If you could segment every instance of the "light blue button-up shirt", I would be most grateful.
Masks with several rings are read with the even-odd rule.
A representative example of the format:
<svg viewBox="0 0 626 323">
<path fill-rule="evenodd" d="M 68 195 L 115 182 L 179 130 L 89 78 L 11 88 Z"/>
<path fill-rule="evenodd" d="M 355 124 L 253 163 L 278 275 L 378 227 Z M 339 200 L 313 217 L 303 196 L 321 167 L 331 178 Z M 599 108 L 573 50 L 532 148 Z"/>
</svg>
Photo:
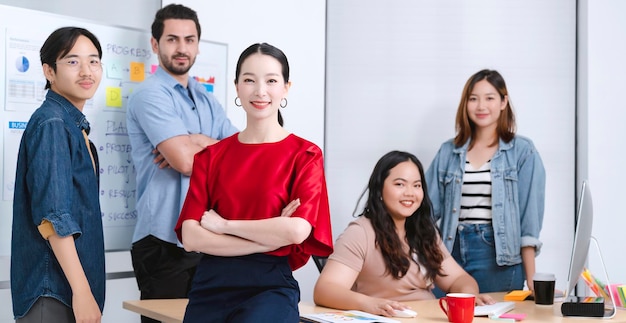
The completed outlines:
<svg viewBox="0 0 626 323">
<path fill-rule="evenodd" d="M 178 243 L 174 230 L 188 187 L 188 177 L 171 168 L 160 169 L 154 161 L 155 155 L 151 152 L 159 143 L 176 136 L 191 134 L 202 134 L 220 140 L 233 134 L 238 131 L 230 122 L 223 108 L 216 98 L 190 76 L 187 89 L 164 70 L 159 67 L 153 76 L 147 79 L 136 88 L 129 98 L 127 116 L 127 127 L 132 151 L 131 155 L 137 172 L 137 220 L 132 241 L 135 242 L 151 234 L 165 242 Z M 193 97 L 193 101 L 189 96 L 189 92 Z"/>
<path fill-rule="evenodd" d="M 496 247 L 496 261 L 498 265 L 514 265 L 522 262 L 521 247 L 534 246 L 538 255 L 542 244 L 538 237 L 542 227 L 545 199 L 545 170 L 538 152 L 530 139 L 517 135 L 508 144 L 500 140 L 498 149 L 491 160 L 492 196 L 492 222 Z M 461 191 L 469 141 L 461 147 L 455 147 L 452 139 L 443 143 L 425 175 L 430 198 L 433 204 L 433 215 L 442 232 L 442 238 L 447 248 L 452 251 L 459 222 Z"/>
</svg>

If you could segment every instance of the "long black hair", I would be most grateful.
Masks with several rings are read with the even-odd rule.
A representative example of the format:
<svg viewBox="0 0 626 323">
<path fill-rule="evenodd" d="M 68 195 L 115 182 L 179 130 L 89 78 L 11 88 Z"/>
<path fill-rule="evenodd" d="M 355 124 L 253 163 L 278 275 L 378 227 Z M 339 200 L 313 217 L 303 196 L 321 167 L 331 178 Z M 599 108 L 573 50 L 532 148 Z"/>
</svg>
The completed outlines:
<svg viewBox="0 0 626 323">
<path fill-rule="evenodd" d="M 373 170 L 368 185 L 368 198 L 362 215 L 371 220 L 376 236 L 376 243 L 382 254 L 387 272 L 397 279 L 406 275 L 410 266 L 411 261 L 417 262 L 425 271 L 427 280 L 433 281 L 437 275 L 444 275 L 441 271 L 441 264 L 444 256 L 439 248 L 439 233 L 431 214 L 431 202 L 429 198 L 423 167 L 420 161 L 412 154 L 400 151 L 391 151 L 380 158 Z M 389 176 L 390 170 L 399 164 L 408 161 L 417 166 L 422 180 L 423 198 L 421 205 L 411 216 L 406 219 L 405 225 L 406 237 L 409 247 L 409 254 L 405 253 L 402 247 L 402 242 L 395 229 L 395 224 L 382 199 L 382 192 L 385 179 Z"/>
</svg>

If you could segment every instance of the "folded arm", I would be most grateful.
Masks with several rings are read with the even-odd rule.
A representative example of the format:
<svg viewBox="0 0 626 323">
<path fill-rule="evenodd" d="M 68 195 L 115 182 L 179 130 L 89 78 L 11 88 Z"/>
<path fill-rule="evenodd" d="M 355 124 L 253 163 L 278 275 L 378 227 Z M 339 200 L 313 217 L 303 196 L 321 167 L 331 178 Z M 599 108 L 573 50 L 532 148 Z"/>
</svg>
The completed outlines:
<svg viewBox="0 0 626 323">
<path fill-rule="evenodd" d="M 260 244 L 278 247 L 294 244 L 300 244 L 308 237 L 311 231 L 312 227 L 310 223 L 304 219 L 296 217 L 283 216 L 257 220 L 226 220 L 213 210 L 210 210 L 204 213 L 201 222 L 202 227 L 217 234 L 223 234 L 236 236 L 248 240 L 256 242 Z"/>
<path fill-rule="evenodd" d="M 182 225 L 182 242 L 186 251 L 193 252 L 199 252 L 219 256 L 237 256 L 267 252 L 277 249 L 277 247 L 268 245 L 263 245 L 256 242 L 229 235 L 221 234 L 217 234 L 203 228 L 197 220 L 185 220 Z"/>
<path fill-rule="evenodd" d="M 193 251 L 222 256 L 235 256 L 272 251 L 286 245 L 302 243 L 308 236 L 311 230 L 311 226 L 306 220 L 299 218 L 290 218 L 300 204 L 300 199 L 295 199 L 282 210 L 280 217 L 258 220 L 225 220 L 213 210 L 205 212 L 200 222 L 193 220 L 186 220 L 183 224 L 183 244 L 187 251 Z"/>
<path fill-rule="evenodd" d="M 195 154 L 208 146 L 218 142 L 217 140 L 202 134 L 190 134 L 177 136 L 165 140 L 157 145 L 156 150 L 158 152 L 155 157 L 155 163 L 159 164 L 161 168 L 170 167 L 182 174 L 187 176 L 191 175 L 193 164 Z"/>
</svg>

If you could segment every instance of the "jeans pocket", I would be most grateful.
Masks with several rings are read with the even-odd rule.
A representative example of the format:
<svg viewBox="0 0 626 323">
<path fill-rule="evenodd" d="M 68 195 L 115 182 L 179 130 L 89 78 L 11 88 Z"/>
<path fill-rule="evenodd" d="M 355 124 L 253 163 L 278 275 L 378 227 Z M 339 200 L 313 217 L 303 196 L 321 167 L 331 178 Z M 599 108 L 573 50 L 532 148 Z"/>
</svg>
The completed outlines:
<svg viewBox="0 0 626 323">
<path fill-rule="evenodd" d="M 494 233 L 492 228 L 488 228 L 484 227 L 486 228 L 481 228 L 480 233 L 481 240 L 486 244 L 492 248 L 495 244 Z"/>
</svg>

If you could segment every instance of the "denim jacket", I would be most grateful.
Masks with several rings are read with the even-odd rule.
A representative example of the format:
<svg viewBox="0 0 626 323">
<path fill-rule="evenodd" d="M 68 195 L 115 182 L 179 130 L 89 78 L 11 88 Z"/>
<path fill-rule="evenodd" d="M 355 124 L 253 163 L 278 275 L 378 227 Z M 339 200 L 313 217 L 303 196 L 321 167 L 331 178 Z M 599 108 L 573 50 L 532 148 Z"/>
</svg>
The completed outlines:
<svg viewBox="0 0 626 323">
<path fill-rule="evenodd" d="M 89 125 L 83 113 L 62 96 L 49 89 L 43 103 L 32 115 L 22 136 L 18 155 L 13 206 L 11 257 L 11 288 L 14 317 L 19 318 L 26 314 L 39 297 L 53 297 L 72 308 L 72 290 L 47 240 L 37 230 L 43 219 L 49 220 L 60 237 L 73 236 L 78 255 L 95 299 L 102 311 L 104 305 L 105 283 L 104 247 L 103 231 L 97 178 L 82 130 L 89 131 Z"/>
<path fill-rule="evenodd" d="M 516 136 L 507 144 L 500 139 L 498 149 L 491 160 L 492 196 L 492 216 L 496 253 L 496 261 L 498 265 L 514 265 L 522 262 L 521 247 L 534 246 L 538 255 L 542 244 L 538 239 L 542 226 L 544 211 L 545 185 L 546 174 L 541 159 L 531 140 L 522 136 Z M 443 143 L 425 175 L 430 198 L 433 204 L 433 215 L 442 231 L 442 237 L 447 248 L 452 251 L 459 221 L 461 193 L 469 139 L 462 147 L 455 147 L 452 139 Z"/>
</svg>

